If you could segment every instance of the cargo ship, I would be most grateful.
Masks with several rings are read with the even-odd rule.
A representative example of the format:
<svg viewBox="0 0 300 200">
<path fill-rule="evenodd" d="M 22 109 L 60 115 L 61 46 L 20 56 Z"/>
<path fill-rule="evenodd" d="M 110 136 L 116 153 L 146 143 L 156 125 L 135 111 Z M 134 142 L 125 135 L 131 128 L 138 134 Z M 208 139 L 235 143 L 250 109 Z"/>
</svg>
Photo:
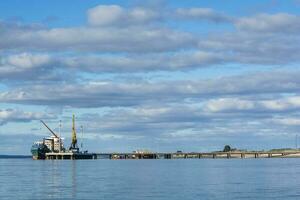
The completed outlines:
<svg viewBox="0 0 300 200">
<path fill-rule="evenodd" d="M 90 153 L 87 152 L 89 151 L 80 151 L 77 144 L 77 139 L 75 125 L 75 117 L 73 114 L 72 123 L 72 139 L 71 144 L 68 150 L 65 149 L 63 139 L 60 135 L 56 134 L 45 122 L 41 120 L 41 123 L 49 130 L 52 135 L 49 137 L 45 138 L 44 137 L 42 141 L 35 141 L 31 148 L 32 157 L 34 160 L 55 159 L 95 159 L 97 158 L 96 154 Z"/>
</svg>

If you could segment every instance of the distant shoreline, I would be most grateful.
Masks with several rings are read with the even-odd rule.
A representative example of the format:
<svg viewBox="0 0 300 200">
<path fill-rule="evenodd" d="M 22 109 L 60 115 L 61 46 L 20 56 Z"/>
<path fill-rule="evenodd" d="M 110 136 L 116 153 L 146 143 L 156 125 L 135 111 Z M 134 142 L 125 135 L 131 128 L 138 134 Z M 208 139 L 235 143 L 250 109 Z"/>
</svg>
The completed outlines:
<svg viewBox="0 0 300 200">
<path fill-rule="evenodd" d="M 33 158 L 32 157 L 31 155 L 0 155 L 0 159 L 14 159 L 19 158 L 17 159 L 22 159 L 27 158 L 25 159 L 29 158 Z"/>
</svg>

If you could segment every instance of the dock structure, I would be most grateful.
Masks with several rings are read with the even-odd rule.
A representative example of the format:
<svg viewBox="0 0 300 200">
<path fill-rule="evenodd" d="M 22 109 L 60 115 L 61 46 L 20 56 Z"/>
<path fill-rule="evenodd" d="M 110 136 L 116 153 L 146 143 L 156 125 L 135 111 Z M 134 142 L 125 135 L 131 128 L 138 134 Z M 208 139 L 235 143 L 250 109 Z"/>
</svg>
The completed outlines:
<svg viewBox="0 0 300 200">
<path fill-rule="evenodd" d="M 243 159 L 252 158 L 256 159 L 263 158 L 283 158 L 296 157 L 300 158 L 300 151 L 278 152 L 260 152 L 256 151 L 250 152 L 244 151 L 242 152 L 211 152 L 207 153 L 203 152 L 201 153 L 197 152 L 185 153 L 181 152 L 171 153 L 153 153 L 149 152 L 145 153 L 94 153 L 72 152 L 54 152 L 46 153 L 46 160 L 68 160 L 89 159 L 110 159 L 114 160 L 125 159 L 235 159 Z"/>
<path fill-rule="evenodd" d="M 269 151 L 249 151 L 245 150 L 233 149 L 228 145 L 225 145 L 223 151 L 205 152 L 186 152 L 178 151 L 174 153 L 159 152 L 152 152 L 145 150 L 138 150 L 131 153 L 88 153 L 88 151 L 84 151 L 80 150 L 77 141 L 77 135 L 75 125 L 75 114 L 72 117 L 72 138 L 70 146 L 68 149 L 65 148 L 63 142 L 63 138 L 61 138 L 60 127 L 59 130 L 59 134 L 55 133 L 45 122 L 41 120 L 42 124 L 49 130 L 52 135 L 47 138 L 43 138 L 43 141 L 38 141 L 33 144 L 31 148 L 32 158 L 35 160 L 67 160 L 90 159 L 215 159 L 222 158 L 227 159 L 238 158 L 242 159 L 249 158 L 283 158 L 296 157 L 300 158 L 300 149 L 296 148 L 296 149 L 287 148 L 289 149 L 273 149 Z M 83 128 L 81 125 L 82 135 L 83 133 Z"/>
<path fill-rule="evenodd" d="M 185 153 L 182 152 L 178 153 L 179 152 L 173 153 L 148 153 L 150 152 L 144 153 L 97 153 L 96 155 L 97 159 L 222 159 L 220 158 L 229 159 L 238 158 L 242 159 L 249 158 L 278 158 L 299 157 L 300 159 L 300 151 L 291 151 L 285 152 L 287 151 L 278 152 L 256 151 L 243 151 L 235 152 L 237 151 L 233 151 L 231 152 L 211 152 L 207 153 L 203 152 L 201 153 L 197 152 Z"/>
<path fill-rule="evenodd" d="M 51 153 L 46 153 L 46 160 L 70 160 L 87 159 L 97 159 L 97 154 L 91 153 L 72 152 L 49 152 Z"/>
<path fill-rule="evenodd" d="M 75 125 L 75 115 L 73 115 L 72 118 L 72 138 L 71 143 L 69 149 L 67 149 L 64 147 L 60 132 L 60 128 L 59 129 L 59 134 L 55 133 L 45 122 L 41 120 L 42 124 L 51 132 L 52 136 L 49 138 L 45 138 L 41 141 L 35 142 L 31 149 L 32 154 L 32 158 L 35 160 L 68 160 L 91 159 L 97 159 L 97 154 L 93 153 L 88 153 L 87 149 L 84 151 L 80 151 L 80 150 L 77 143 L 77 135 Z M 83 127 L 81 126 L 82 133 L 83 135 Z M 60 127 L 61 127 L 61 121 L 59 126 Z"/>
</svg>

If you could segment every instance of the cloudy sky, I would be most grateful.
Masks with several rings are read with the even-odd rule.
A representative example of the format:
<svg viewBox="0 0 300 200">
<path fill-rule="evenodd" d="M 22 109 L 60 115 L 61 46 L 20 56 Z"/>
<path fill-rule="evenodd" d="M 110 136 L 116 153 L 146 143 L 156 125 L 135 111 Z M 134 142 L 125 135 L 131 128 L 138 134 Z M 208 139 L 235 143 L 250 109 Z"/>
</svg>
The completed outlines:
<svg viewBox="0 0 300 200">
<path fill-rule="evenodd" d="M 300 131 L 300 1 L 252 0 L 247 1 L 233 0 L 220 1 L 216 0 L 202 1 L 195 0 L 175 1 L 153 0 L 149 1 L 67 0 L 27 0 L 0 0 L 0 154 L 29 154 L 32 142 L 50 134 L 38 120 L 42 119 L 57 132 L 60 119 L 62 123 L 62 135 L 65 139 L 65 145 L 69 147 L 71 131 L 71 115 L 76 114 L 78 133 L 81 124 L 84 128 L 83 138 L 79 133 L 79 144 L 83 140 L 85 148 L 95 152 L 132 151 L 138 149 L 146 149 L 154 151 L 203 151 L 220 150 L 226 144 L 243 149 L 262 149 L 295 147 L 295 137 Z"/>
</svg>

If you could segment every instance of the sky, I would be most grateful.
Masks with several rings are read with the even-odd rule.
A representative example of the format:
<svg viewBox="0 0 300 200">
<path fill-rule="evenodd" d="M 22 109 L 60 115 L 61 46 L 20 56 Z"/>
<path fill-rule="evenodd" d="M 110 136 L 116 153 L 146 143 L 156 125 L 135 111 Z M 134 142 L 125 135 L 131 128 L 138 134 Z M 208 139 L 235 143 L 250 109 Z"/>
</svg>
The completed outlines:
<svg viewBox="0 0 300 200">
<path fill-rule="evenodd" d="M 65 139 L 65 147 L 70 145 L 72 113 L 76 115 L 76 126 L 79 144 L 83 143 L 83 149 L 95 152 L 130 152 L 136 150 L 147 150 L 156 152 L 193 151 L 207 151 L 222 150 L 226 144 L 239 149 L 259 150 L 278 148 L 294 148 L 297 143 L 295 139 L 300 127 L 300 0 L 250 0 L 200 1 L 192 0 L 180 1 L 154 0 L 150 1 L 70 0 L 2 0 L 0 7 L 0 154 L 29 154 L 32 143 L 50 135 L 39 120 L 43 120 L 57 133 L 60 120 L 62 124 L 61 134 Z M 83 126 L 83 135 L 79 126 Z"/>
</svg>

